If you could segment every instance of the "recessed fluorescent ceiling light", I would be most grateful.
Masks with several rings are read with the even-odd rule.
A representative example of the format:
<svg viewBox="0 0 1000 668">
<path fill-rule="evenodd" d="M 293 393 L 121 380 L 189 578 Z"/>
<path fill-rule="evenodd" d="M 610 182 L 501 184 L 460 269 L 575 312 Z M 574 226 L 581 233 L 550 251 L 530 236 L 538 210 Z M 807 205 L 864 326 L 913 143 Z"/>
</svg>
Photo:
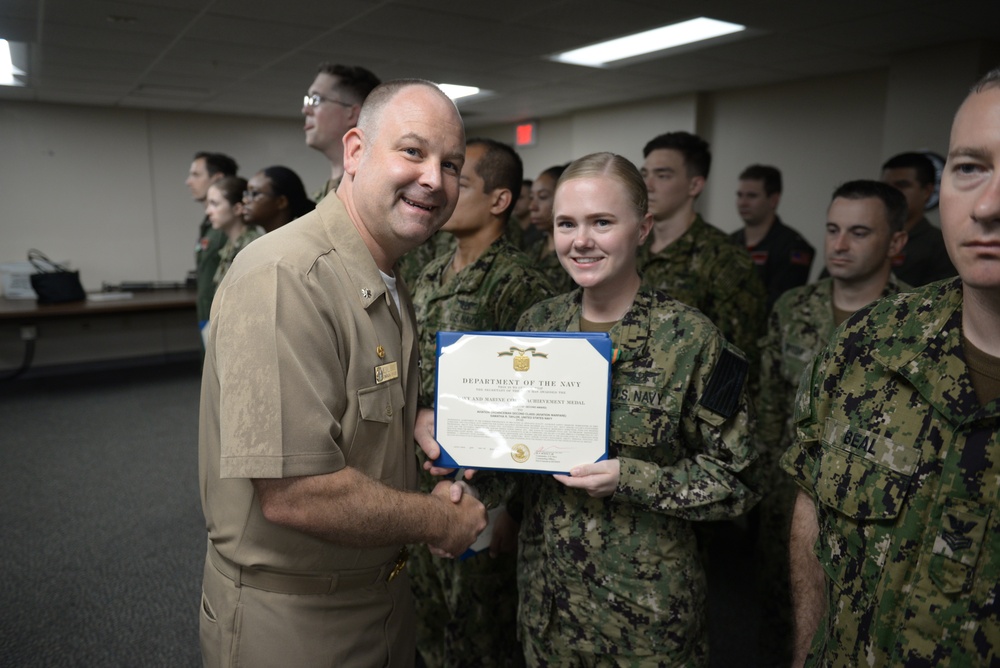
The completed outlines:
<svg viewBox="0 0 1000 668">
<path fill-rule="evenodd" d="M 476 87 L 451 84 L 441 83 L 443 84 L 438 84 L 439 88 L 451 99 L 454 101 L 464 97 L 475 95 L 481 92 L 480 88 Z"/>
<path fill-rule="evenodd" d="M 551 59 L 562 62 L 593 67 L 600 67 L 613 62 L 742 31 L 746 29 L 746 26 L 702 17 L 669 25 L 554 55 Z"/>
<path fill-rule="evenodd" d="M 25 84 L 16 78 L 18 76 L 24 76 L 26 73 L 12 64 L 11 51 L 9 42 L 4 39 L 0 39 L 0 85 L 13 86 L 22 86 Z"/>
</svg>

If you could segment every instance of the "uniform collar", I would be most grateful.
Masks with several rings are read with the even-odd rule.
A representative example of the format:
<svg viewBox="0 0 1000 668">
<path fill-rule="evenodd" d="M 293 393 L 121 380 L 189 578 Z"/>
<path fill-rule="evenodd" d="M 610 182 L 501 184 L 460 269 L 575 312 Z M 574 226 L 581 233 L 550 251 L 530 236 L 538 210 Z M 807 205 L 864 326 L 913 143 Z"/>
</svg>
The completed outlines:
<svg viewBox="0 0 1000 668">
<path fill-rule="evenodd" d="M 506 247 L 510 244 L 501 235 L 489 245 L 475 261 L 455 274 L 452 280 L 456 282 L 454 289 L 456 292 L 471 293 L 478 293 L 481 286 L 487 275 L 490 268 L 501 251 L 513 252 L 512 248 L 508 251 Z M 447 269 L 448 264 L 444 264 L 444 269 Z M 449 258 L 454 257 L 449 254 Z"/>
<path fill-rule="evenodd" d="M 639 249 L 640 266 L 644 265 L 649 260 L 662 257 L 690 254 L 699 239 L 708 225 L 702 218 L 700 213 L 696 213 L 693 221 L 683 234 L 657 253 L 652 253 L 653 234 L 649 233 L 646 240 Z"/>
<path fill-rule="evenodd" d="M 615 363 L 644 356 L 647 346 L 650 324 L 650 314 L 653 290 L 645 285 L 641 285 L 629 310 L 608 332 L 615 350 Z M 578 332 L 582 313 L 582 288 L 578 287 L 569 295 L 566 332 Z"/>
<path fill-rule="evenodd" d="M 952 423 L 958 424 L 981 417 L 981 410 L 969 377 L 961 342 L 962 322 L 962 292 L 961 279 L 957 278 L 930 287 L 897 302 L 898 326 L 894 334 L 872 349 L 872 357 L 880 364 L 904 377 L 933 408 Z M 930 317 L 914 317 L 922 312 Z"/>
<path fill-rule="evenodd" d="M 325 197 L 316 207 L 328 239 L 329 247 L 336 251 L 346 268 L 356 294 L 365 309 L 379 300 L 392 300 L 378 267 L 340 199 L 335 192 Z M 397 289 L 403 284 L 397 279 Z"/>
<path fill-rule="evenodd" d="M 621 362 L 643 357 L 646 353 L 649 338 L 650 316 L 652 301 L 652 289 L 645 285 L 641 285 L 633 301 L 632 305 L 620 321 L 613 326 L 610 333 L 614 345 L 618 352 L 617 361 Z"/>
</svg>

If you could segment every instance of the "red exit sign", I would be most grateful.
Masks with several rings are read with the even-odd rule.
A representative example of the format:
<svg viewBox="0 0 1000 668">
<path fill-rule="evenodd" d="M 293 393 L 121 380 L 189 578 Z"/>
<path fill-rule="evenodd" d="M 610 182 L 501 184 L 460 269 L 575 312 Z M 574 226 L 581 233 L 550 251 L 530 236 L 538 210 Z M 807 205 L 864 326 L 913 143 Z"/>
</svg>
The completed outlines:
<svg viewBox="0 0 1000 668">
<path fill-rule="evenodd" d="M 537 126 L 536 122 L 532 121 L 527 123 L 523 123 L 516 126 L 516 136 L 515 145 L 519 147 L 536 145 L 537 135 Z"/>
</svg>

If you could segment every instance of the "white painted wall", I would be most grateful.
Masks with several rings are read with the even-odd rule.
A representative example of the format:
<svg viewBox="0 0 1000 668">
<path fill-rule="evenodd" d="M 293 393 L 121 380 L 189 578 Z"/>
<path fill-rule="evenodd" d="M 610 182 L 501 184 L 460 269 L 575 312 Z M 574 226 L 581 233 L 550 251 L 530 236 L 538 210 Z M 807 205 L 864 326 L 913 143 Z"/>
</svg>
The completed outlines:
<svg viewBox="0 0 1000 668">
<path fill-rule="evenodd" d="M 0 263 L 23 260 L 28 249 L 35 246 L 53 258 L 68 259 L 79 269 L 86 289 L 99 289 L 102 282 L 157 280 L 182 281 L 194 265 L 193 252 L 202 210 L 191 198 L 184 182 L 193 154 L 199 150 L 219 151 L 235 157 L 245 178 L 270 164 L 285 164 L 301 175 L 309 192 L 317 189 L 328 177 L 329 165 L 322 155 L 305 147 L 300 121 L 19 102 L 0 102 L 0 231 Z"/>
<path fill-rule="evenodd" d="M 757 88 L 729 91 L 707 96 L 702 115 L 707 120 L 700 129 L 703 137 L 710 142 L 713 152 L 712 174 L 699 206 L 706 219 L 725 231 L 734 231 L 743 225 L 736 212 L 735 197 L 739 172 L 754 162 L 773 165 L 783 172 L 783 194 L 778 213 L 784 221 L 799 230 L 818 250 L 822 248 L 825 215 L 832 191 L 842 182 L 860 178 L 877 178 L 884 158 L 881 153 L 886 74 L 883 70 Z M 818 261 L 813 263 L 814 276 L 821 268 Z"/>
<path fill-rule="evenodd" d="M 243 177 L 275 163 L 295 169 L 312 193 L 329 177 L 329 164 L 322 155 L 305 147 L 300 121 L 19 102 L 0 102 L 0 262 L 24 261 L 27 250 L 36 246 L 55 260 L 68 260 L 80 270 L 85 289 L 98 290 L 103 282 L 142 281 L 182 281 L 194 266 L 193 253 L 203 209 L 193 201 L 184 183 L 193 154 L 200 150 L 220 151 L 236 158 Z M 40 321 L 34 367 L 197 351 L 200 345 L 193 311 Z M 0 323 L 0 371 L 18 367 L 24 352 L 18 321 Z"/>
<path fill-rule="evenodd" d="M 525 178 L 532 179 L 551 166 L 565 163 L 593 152 L 610 151 L 627 157 L 638 165 L 642 163 L 642 148 L 649 139 L 668 130 L 695 131 L 697 106 L 695 94 L 588 110 L 568 116 L 540 119 L 538 123 L 536 145 L 517 149 L 524 163 Z M 479 135 L 514 144 L 514 126 L 471 127 L 467 133 L 471 136 Z"/>
<path fill-rule="evenodd" d="M 199 150 L 221 151 L 236 157 L 244 177 L 269 164 L 284 164 L 299 172 L 311 193 L 325 181 L 329 168 L 323 156 L 304 147 L 300 121 L 19 102 L 0 103 L 0 262 L 23 260 L 29 247 L 38 247 L 55 258 L 72 260 L 88 289 L 98 289 L 102 281 L 147 280 L 182 280 L 193 265 L 193 247 L 201 212 L 183 184 L 192 155 Z M 611 150 L 641 164 L 641 148 L 654 135 L 673 130 L 694 130 L 710 142 L 713 153 L 712 175 L 698 206 L 707 219 L 728 232 L 740 226 L 733 199 L 739 172 L 753 162 L 772 163 L 784 172 L 785 190 L 779 213 L 822 249 L 822 225 L 830 194 L 839 183 L 854 178 L 878 178 L 881 163 L 892 153 L 924 147 L 945 154 L 951 117 L 975 77 L 991 65 L 995 51 L 981 45 L 951 45 L 894 58 L 889 68 L 802 80 L 796 82 L 676 97 L 589 110 L 559 117 L 538 119 L 538 145 L 520 150 L 528 179 L 549 167 L 594 151 Z M 19 361 L 20 342 L 7 341 L 17 331 L 0 327 L 0 369 Z M 469 128 L 468 133 L 513 142 L 513 125 Z"/>
</svg>

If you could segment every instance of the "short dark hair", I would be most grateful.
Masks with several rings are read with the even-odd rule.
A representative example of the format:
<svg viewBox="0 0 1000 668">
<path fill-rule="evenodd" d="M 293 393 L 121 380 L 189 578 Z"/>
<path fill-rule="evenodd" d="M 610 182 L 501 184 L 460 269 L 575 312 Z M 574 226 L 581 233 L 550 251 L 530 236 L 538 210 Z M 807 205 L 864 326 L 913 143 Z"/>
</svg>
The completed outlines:
<svg viewBox="0 0 1000 668">
<path fill-rule="evenodd" d="M 970 93 L 980 93 L 991 88 L 1000 87 L 1000 67 L 996 67 L 988 72 L 971 88 Z"/>
<path fill-rule="evenodd" d="M 290 213 L 293 220 L 299 218 L 315 208 L 315 203 L 307 197 L 303 183 L 297 173 L 285 166 L 277 165 L 264 168 L 261 172 L 269 181 L 273 192 L 276 197 L 283 196 L 288 200 Z"/>
<path fill-rule="evenodd" d="M 506 220 L 509 216 L 520 195 L 521 186 L 523 175 L 523 164 L 519 155 L 507 144 L 488 138 L 477 137 L 466 140 L 466 148 L 476 145 L 481 146 L 486 150 L 477 164 L 475 171 L 484 181 L 484 193 L 488 193 L 496 189 L 508 189 L 511 194 L 511 202 L 501 216 Z"/>
<path fill-rule="evenodd" d="M 902 232 L 908 213 L 907 201 L 902 192 L 893 186 L 879 181 L 869 180 L 854 180 L 842 184 L 834 192 L 830 202 L 838 198 L 857 200 L 873 198 L 878 199 L 883 203 L 891 232 Z"/>
<path fill-rule="evenodd" d="M 934 185 L 937 179 L 937 171 L 932 161 L 924 154 L 916 152 L 906 152 L 893 156 L 882 165 L 882 170 L 912 168 L 915 172 L 917 182 L 925 186 L 929 184 Z"/>
<path fill-rule="evenodd" d="M 643 158 L 648 157 L 652 151 L 662 149 L 671 149 L 679 151 L 683 157 L 688 177 L 700 176 L 707 179 L 711 165 L 711 154 L 708 143 L 697 135 L 683 131 L 678 131 L 659 135 L 647 143 L 643 150 Z"/>
<path fill-rule="evenodd" d="M 553 182 L 557 182 L 570 163 L 568 163 L 561 165 L 556 165 L 548 168 L 539 174 L 538 178 L 546 176 L 552 178 Z"/>
<path fill-rule="evenodd" d="M 238 170 L 238 166 L 234 159 L 226 154 L 201 151 L 195 154 L 194 160 L 200 159 L 204 160 L 208 175 L 213 176 L 220 173 L 224 176 L 236 176 Z"/>
<path fill-rule="evenodd" d="M 372 72 L 360 66 L 353 66 L 324 62 L 319 65 L 319 73 L 324 73 L 337 78 L 337 88 L 346 92 L 354 98 L 353 103 L 362 104 L 370 92 L 381 83 L 380 79 Z"/>
<path fill-rule="evenodd" d="M 751 180 L 762 181 L 765 192 L 768 196 L 782 193 L 782 176 L 780 171 L 775 167 L 767 165 L 754 164 L 746 168 L 739 176 L 739 180 Z"/>
<path fill-rule="evenodd" d="M 523 179 L 522 182 L 522 186 L 526 186 L 530 189 L 532 185 L 533 181 L 530 179 Z"/>
</svg>

